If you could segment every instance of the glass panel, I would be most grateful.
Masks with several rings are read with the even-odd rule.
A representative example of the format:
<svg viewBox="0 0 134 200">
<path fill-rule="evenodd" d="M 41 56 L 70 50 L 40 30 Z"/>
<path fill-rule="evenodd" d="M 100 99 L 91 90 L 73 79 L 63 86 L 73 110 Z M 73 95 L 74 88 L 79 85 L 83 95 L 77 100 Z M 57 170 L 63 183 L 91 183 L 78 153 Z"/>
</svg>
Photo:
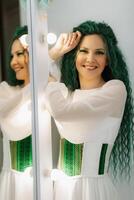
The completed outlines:
<svg viewBox="0 0 134 200">
<path fill-rule="evenodd" d="M 12 51 L 11 59 L 15 60 L 14 56 L 21 58 L 24 57 L 23 61 L 27 63 L 22 68 L 28 67 L 30 72 L 30 84 L 24 87 L 24 83 L 19 86 L 17 82 L 13 87 L 5 85 L 0 88 L 0 103 L 5 98 L 5 102 L 7 107 L 5 116 L 6 122 L 2 121 L 0 122 L 2 127 L 3 139 L 0 144 L 3 143 L 3 148 L 1 144 L 0 154 L 4 149 L 4 153 L 1 157 L 0 162 L 0 167 L 3 167 L 1 174 L 4 175 L 0 177 L 0 200 L 20 200 L 25 199 L 34 200 L 51 200 L 53 195 L 52 188 L 53 184 L 46 172 L 52 168 L 51 130 L 51 118 L 47 111 L 41 108 L 43 104 L 42 100 L 43 96 L 42 88 L 46 85 L 48 76 L 48 48 L 46 40 L 47 36 L 47 16 L 46 5 L 47 1 L 39 1 L 41 2 L 33 1 L 20 0 L 20 3 L 16 0 L 9 1 L 1 1 L 1 21 L 0 26 L 3 31 L 1 34 L 3 38 L 1 48 L 1 58 L 3 58 L 1 62 L 2 66 L 2 80 L 8 80 L 7 72 L 10 68 L 9 57 L 11 52 L 7 53 L 10 45 L 13 45 L 12 41 L 13 33 L 18 25 L 22 26 L 27 25 L 29 34 L 28 45 L 24 47 L 21 43 L 23 50 L 16 55 L 16 49 Z M 19 72 L 20 63 L 12 64 L 13 67 L 16 66 L 14 77 L 19 79 Z M 11 112 L 7 112 L 9 103 L 11 106 Z M 32 106 L 30 102 L 30 96 L 32 96 Z M 10 100 L 10 97 L 13 97 L 13 104 Z M 32 111 L 32 126 L 31 123 L 31 109 Z M 34 196 L 33 193 L 33 182 L 34 184 Z M 11 123 L 9 127 L 7 123 Z M 31 95 L 29 94 L 31 89 Z M 29 59 L 30 61 L 30 67 L 29 64 Z M 3 92 L 5 88 L 5 93 Z"/>
</svg>

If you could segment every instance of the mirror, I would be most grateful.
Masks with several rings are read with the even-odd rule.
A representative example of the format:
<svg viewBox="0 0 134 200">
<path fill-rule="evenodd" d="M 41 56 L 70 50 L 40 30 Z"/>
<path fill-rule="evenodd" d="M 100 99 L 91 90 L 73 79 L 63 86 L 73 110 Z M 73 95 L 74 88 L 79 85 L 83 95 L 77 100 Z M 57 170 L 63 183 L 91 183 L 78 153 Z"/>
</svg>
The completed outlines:
<svg viewBox="0 0 134 200">
<path fill-rule="evenodd" d="M 75 0 L 71 1 L 55 0 L 50 0 L 47 9 L 36 4 L 32 5 L 26 4 L 26 0 L 0 0 L 0 29 L 1 30 L 0 35 L 1 40 L 0 47 L 0 61 L 1 81 L 7 80 L 8 62 L 8 51 L 12 36 L 16 26 L 28 24 L 29 28 L 30 39 L 29 56 L 33 59 L 29 68 L 30 70 L 30 87 L 27 92 L 24 88 L 24 96 L 31 89 L 32 106 L 29 102 L 29 96 L 26 100 L 26 110 L 28 107 L 28 113 L 32 112 L 32 124 L 26 135 L 20 138 L 14 139 L 10 137 L 4 137 L 0 134 L 0 168 L 8 169 L 8 173 L 1 171 L 0 177 L 1 181 L 0 188 L 0 200 L 20 200 L 25 199 L 34 200 L 51 200 L 53 195 L 53 183 L 49 176 L 47 176 L 47 169 L 57 168 L 59 148 L 59 136 L 53 120 L 43 106 L 43 113 L 39 105 L 43 105 L 43 97 L 40 88 L 43 84 L 46 85 L 49 69 L 43 67 L 48 65 L 47 45 L 45 42 L 47 32 L 55 33 L 58 37 L 60 33 L 72 31 L 72 27 L 77 26 L 81 22 L 88 19 L 105 21 L 111 24 L 118 36 L 120 45 L 123 50 L 129 65 L 131 73 L 130 74 L 132 81 L 132 86 L 134 86 L 134 73 L 133 58 L 132 51 L 133 53 L 134 40 L 132 35 L 134 31 L 133 28 L 133 2 L 123 2 L 114 0 L 110 2 L 103 0 L 99 2 L 86 0 L 81 1 Z M 125 188 L 121 188 L 122 200 L 126 200 L 129 193 L 130 199 L 131 200 L 133 195 L 132 189 L 127 186 Z M 15 115 L 12 115 L 13 122 L 17 123 L 16 126 L 19 126 L 18 119 L 21 124 L 21 116 L 19 120 L 19 109 L 18 111 L 17 119 L 15 119 Z M 16 98 L 18 105 L 22 98 L 18 89 Z M 23 129 L 12 130 L 12 135 L 16 134 L 20 135 Z M 24 112 L 25 123 L 30 126 L 31 122 L 27 120 L 28 115 L 25 116 L 26 112 Z M 7 127 L 7 122 L 3 122 L 4 126 L 4 132 Z M 22 164 L 22 160 L 28 161 L 25 166 L 24 161 Z M 31 13 L 32 19 L 28 16 L 29 12 Z M 8 98 L 10 93 L 7 93 L 6 99 Z M 33 12 L 34 8 L 36 15 L 34 16 Z M 34 165 L 34 169 L 28 168 Z M 4 116 L 8 116 L 6 111 Z M 32 140 L 31 133 L 34 135 Z M 22 157 L 28 158 L 23 160 Z M 8 106 L 15 106 L 14 104 Z M 35 3 L 38 1 L 32 1 Z"/>
<path fill-rule="evenodd" d="M 0 32 L 1 43 L 0 47 L 1 53 L 0 57 L 1 59 L 1 81 L 0 88 L 0 122 L 2 137 L 0 135 L 0 167 L 1 171 L 0 176 L 0 200 L 17 200 L 26 199 L 33 200 L 33 194 L 32 161 L 32 145 L 31 126 L 30 95 L 28 90 L 29 86 L 29 77 L 27 84 L 26 82 L 25 72 L 28 78 L 29 53 L 27 49 L 23 48 L 23 45 L 19 42 L 19 37 L 23 34 L 22 31 L 27 32 L 27 30 L 23 29 L 17 30 L 16 35 L 14 35 L 16 28 L 21 25 L 20 14 L 20 5 L 18 0 L 4 1 L 2 0 L 0 3 L 1 14 L 0 20 L 1 34 Z M 16 80 L 25 80 L 21 82 L 16 82 Z M 12 74 L 8 76 L 9 70 Z"/>
</svg>

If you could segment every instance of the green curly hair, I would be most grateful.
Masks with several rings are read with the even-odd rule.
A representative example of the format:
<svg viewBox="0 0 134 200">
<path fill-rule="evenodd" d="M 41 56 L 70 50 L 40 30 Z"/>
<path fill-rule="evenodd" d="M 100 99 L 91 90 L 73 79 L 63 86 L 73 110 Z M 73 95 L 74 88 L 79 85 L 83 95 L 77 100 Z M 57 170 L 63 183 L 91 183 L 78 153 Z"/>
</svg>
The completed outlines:
<svg viewBox="0 0 134 200">
<path fill-rule="evenodd" d="M 98 34 L 103 40 L 106 46 L 107 52 L 108 62 L 108 66 L 104 70 L 102 76 L 106 82 L 113 79 L 118 79 L 124 82 L 127 92 L 127 98 L 123 117 L 119 132 L 117 137 L 111 154 L 110 161 L 109 170 L 112 170 L 114 177 L 121 177 L 130 178 L 131 174 L 131 169 L 132 155 L 134 148 L 134 114 L 133 101 L 131 85 L 129 79 L 129 75 L 127 65 L 123 56 L 118 46 L 118 42 L 113 31 L 109 25 L 103 22 L 87 21 L 72 29 L 75 32 L 80 31 L 82 35 L 81 39 L 77 47 L 71 51 L 64 55 L 61 64 L 62 65 L 61 72 L 61 82 L 65 83 L 65 84 L 72 92 L 76 89 L 80 88 L 79 78 L 78 77 L 78 73 L 75 64 L 76 54 L 79 48 L 79 46 L 84 36 L 94 34 Z"/>
<path fill-rule="evenodd" d="M 18 80 L 16 79 L 16 75 L 14 71 L 10 66 L 11 58 L 11 48 L 14 41 L 20 37 L 25 34 L 28 34 L 28 29 L 26 25 L 25 26 L 19 27 L 17 27 L 13 35 L 13 37 L 9 46 L 9 54 L 8 65 L 9 65 L 7 73 L 7 81 L 9 85 L 14 86 L 19 85 L 21 85 L 25 82 L 22 80 Z"/>
</svg>

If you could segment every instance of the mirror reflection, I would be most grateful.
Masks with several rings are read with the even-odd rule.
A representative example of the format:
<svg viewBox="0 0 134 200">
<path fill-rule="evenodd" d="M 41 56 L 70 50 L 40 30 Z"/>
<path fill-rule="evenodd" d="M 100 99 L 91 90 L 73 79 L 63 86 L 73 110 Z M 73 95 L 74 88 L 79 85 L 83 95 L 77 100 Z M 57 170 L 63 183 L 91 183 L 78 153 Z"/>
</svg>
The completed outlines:
<svg viewBox="0 0 134 200">
<path fill-rule="evenodd" d="M 2 136 L 2 142 L 3 144 L 0 149 L 2 157 L 1 161 L 0 186 L 0 200 L 17 200 L 26 199 L 33 200 L 33 183 L 32 160 L 32 148 L 31 125 L 31 107 L 30 90 L 29 79 L 30 81 L 29 72 L 29 54 L 28 45 L 24 36 L 27 36 L 28 32 L 27 26 L 20 26 L 20 22 L 19 3 L 18 1 L 13 0 L 11 1 L 1 1 L 2 15 L 1 27 L 2 33 L 3 42 L 1 48 L 1 53 L 2 75 L 1 79 L 3 80 L 0 85 L 0 121 Z"/>
</svg>

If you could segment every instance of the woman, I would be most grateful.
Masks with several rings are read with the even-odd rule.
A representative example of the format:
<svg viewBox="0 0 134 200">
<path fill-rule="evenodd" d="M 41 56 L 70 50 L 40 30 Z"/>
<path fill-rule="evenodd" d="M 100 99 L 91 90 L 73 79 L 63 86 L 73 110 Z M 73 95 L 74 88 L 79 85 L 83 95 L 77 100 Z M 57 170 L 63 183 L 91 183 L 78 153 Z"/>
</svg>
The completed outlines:
<svg viewBox="0 0 134 200">
<path fill-rule="evenodd" d="M 3 135 L 3 166 L 2 170 L 0 174 L 0 200 L 16 200 L 27 199 L 31 200 L 33 199 L 31 165 L 32 167 L 32 155 L 31 132 L 31 120 L 29 82 L 29 59 L 28 46 L 24 38 L 27 37 L 27 27 L 25 26 L 17 29 L 14 35 L 11 43 L 10 52 L 10 59 L 9 78 L 8 83 L 4 81 L 0 85 L 0 124 Z"/>
<path fill-rule="evenodd" d="M 72 34 L 65 34 L 61 35 L 56 45 L 50 51 L 50 57 L 55 60 L 63 56 L 61 67 L 61 83 L 55 82 L 55 78 L 50 77 L 48 85 L 45 90 L 45 96 L 47 108 L 55 120 L 61 137 L 58 169 L 52 171 L 52 178 L 55 182 L 55 190 L 54 199 L 57 200 L 113 200 L 118 200 L 119 198 L 115 188 L 111 181 L 108 173 L 110 168 L 112 170 L 114 177 L 129 177 L 133 146 L 133 110 L 131 89 L 129 79 L 127 67 L 120 50 L 117 45 L 117 40 L 110 26 L 106 24 L 92 21 L 87 21 L 74 28 Z"/>
</svg>

